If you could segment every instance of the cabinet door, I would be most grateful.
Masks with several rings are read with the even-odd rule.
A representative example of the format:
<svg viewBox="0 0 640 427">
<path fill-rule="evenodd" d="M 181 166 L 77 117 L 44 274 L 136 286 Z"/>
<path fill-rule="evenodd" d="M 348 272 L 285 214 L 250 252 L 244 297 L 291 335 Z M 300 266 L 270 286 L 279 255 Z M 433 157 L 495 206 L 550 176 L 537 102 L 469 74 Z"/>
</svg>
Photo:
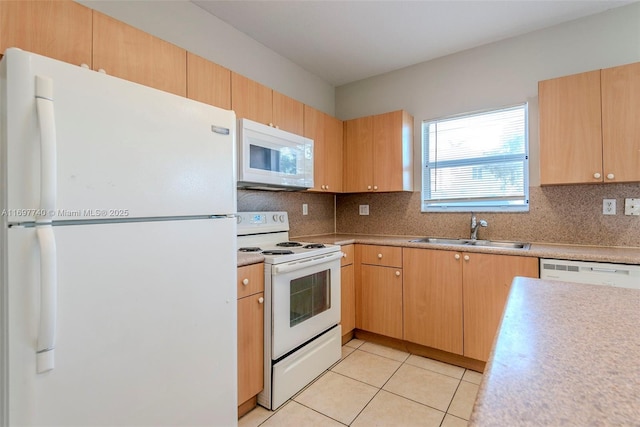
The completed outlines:
<svg viewBox="0 0 640 427">
<path fill-rule="evenodd" d="M 304 107 L 304 136 L 314 140 L 314 187 L 310 190 L 317 191 L 325 191 L 326 183 L 326 178 L 327 172 L 325 162 L 326 153 L 325 132 L 325 115 L 320 111 L 306 105 Z"/>
<path fill-rule="evenodd" d="M 602 96 L 603 150 L 604 182 L 635 182 L 640 181 L 640 119 L 638 118 L 640 110 L 640 62 L 601 70 Z"/>
<path fill-rule="evenodd" d="M 335 192 L 341 192 L 343 188 L 343 122 L 340 120 L 325 114 L 325 118 L 324 123 L 325 127 L 324 152 L 324 160 L 323 160 L 325 172 L 324 173 L 326 191 Z"/>
<path fill-rule="evenodd" d="M 362 329 L 368 331 L 394 338 L 402 339 L 403 334 L 402 321 L 402 269 L 369 265 L 361 265 L 361 323 Z"/>
<path fill-rule="evenodd" d="M 509 292 L 512 280 L 515 276 L 538 277 L 538 258 L 527 257 L 473 253 L 464 253 L 463 258 L 463 295 L 464 317 L 464 356 L 487 362 Z"/>
<path fill-rule="evenodd" d="M 539 82 L 540 173 L 541 184 L 561 184 L 602 182 L 602 146 L 600 70 L 588 72 Z"/>
<path fill-rule="evenodd" d="M 299 135 L 303 135 L 304 131 L 304 104 L 294 99 L 273 90 L 272 97 L 272 116 L 273 124 L 280 129 Z"/>
<path fill-rule="evenodd" d="M 341 267 L 341 316 L 342 334 L 344 335 L 355 329 L 355 293 L 354 270 L 353 264 L 352 264 Z"/>
<path fill-rule="evenodd" d="M 409 177 L 412 176 L 412 172 L 407 154 L 404 150 L 405 146 L 403 142 L 403 119 L 406 114 L 402 110 L 378 115 L 373 117 L 373 153 L 374 191 L 401 191 L 405 189 L 404 187 L 405 171 Z"/>
<path fill-rule="evenodd" d="M 86 64 L 91 67 L 92 59 L 91 55 L 92 31 L 92 10 L 75 2 L 69 0 L 59 1 L 50 0 L 36 1 L 0 1 L 0 56 L 7 48 L 14 47 L 77 65 Z"/>
<path fill-rule="evenodd" d="M 231 90 L 232 110 L 235 111 L 238 118 L 246 118 L 253 121 L 267 125 L 272 124 L 272 90 L 269 88 L 232 71 L 231 76 Z"/>
<path fill-rule="evenodd" d="M 231 109 L 231 74 L 230 70 L 189 52 L 187 54 L 187 97 L 195 100 L 225 109 Z"/>
<path fill-rule="evenodd" d="M 373 187 L 373 117 L 369 116 L 356 119 L 350 120 L 344 122 L 344 134 L 345 140 L 344 144 L 343 185 L 343 191 L 348 192 L 363 192 L 372 191 Z"/>
<path fill-rule="evenodd" d="M 107 74 L 182 96 L 186 96 L 186 51 L 176 46 L 98 12 L 94 11 L 93 16 L 93 70 L 104 69 Z"/>
<path fill-rule="evenodd" d="M 458 354 L 463 354 L 463 318 L 462 295 L 462 265 L 461 254 L 457 252 L 421 249 L 405 248 L 403 252 L 403 268 L 404 278 L 403 282 L 404 340 Z"/>
<path fill-rule="evenodd" d="M 237 314 L 238 318 L 238 405 L 242 404 L 262 391 L 264 382 L 264 328 L 264 293 L 258 293 L 238 300 Z"/>
</svg>

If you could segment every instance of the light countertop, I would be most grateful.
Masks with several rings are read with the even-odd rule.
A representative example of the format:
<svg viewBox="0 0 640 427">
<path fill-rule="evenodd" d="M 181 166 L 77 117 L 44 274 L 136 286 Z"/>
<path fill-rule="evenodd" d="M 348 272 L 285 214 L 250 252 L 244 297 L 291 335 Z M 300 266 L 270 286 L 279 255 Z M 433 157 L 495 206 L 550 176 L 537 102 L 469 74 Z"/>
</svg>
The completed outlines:
<svg viewBox="0 0 640 427">
<path fill-rule="evenodd" d="M 469 426 L 640 426 L 640 291 L 636 290 L 524 278 L 516 278 L 513 283 L 498 335 L 484 375 L 470 421 Z"/>
<path fill-rule="evenodd" d="M 313 236 L 300 236 L 291 239 L 313 242 L 337 244 L 341 245 L 357 243 L 364 244 L 382 245 L 462 251 L 467 252 L 477 252 L 546 258 L 554 258 L 570 260 L 620 263 L 627 264 L 640 264 L 640 248 L 612 247 L 586 246 L 539 243 L 532 243 L 528 250 L 490 247 L 482 247 L 436 244 L 410 242 L 410 240 L 419 238 L 424 236 L 396 236 L 374 235 L 340 234 L 329 234 Z"/>
</svg>

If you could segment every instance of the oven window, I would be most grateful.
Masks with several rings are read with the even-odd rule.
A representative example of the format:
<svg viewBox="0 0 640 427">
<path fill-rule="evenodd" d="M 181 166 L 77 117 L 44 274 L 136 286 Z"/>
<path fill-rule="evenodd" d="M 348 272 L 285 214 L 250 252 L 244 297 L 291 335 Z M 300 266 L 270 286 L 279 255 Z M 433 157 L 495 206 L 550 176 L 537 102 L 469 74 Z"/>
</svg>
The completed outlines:
<svg viewBox="0 0 640 427">
<path fill-rule="evenodd" d="M 286 147 L 283 147 L 279 150 L 251 144 L 249 153 L 250 161 L 250 168 L 282 173 L 291 175 L 295 175 L 297 166 L 296 151 Z"/>
<path fill-rule="evenodd" d="M 323 271 L 299 278 L 291 280 L 290 287 L 290 328 L 303 322 L 308 319 L 331 308 L 331 295 L 330 270 L 328 269 Z"/>
</svg>

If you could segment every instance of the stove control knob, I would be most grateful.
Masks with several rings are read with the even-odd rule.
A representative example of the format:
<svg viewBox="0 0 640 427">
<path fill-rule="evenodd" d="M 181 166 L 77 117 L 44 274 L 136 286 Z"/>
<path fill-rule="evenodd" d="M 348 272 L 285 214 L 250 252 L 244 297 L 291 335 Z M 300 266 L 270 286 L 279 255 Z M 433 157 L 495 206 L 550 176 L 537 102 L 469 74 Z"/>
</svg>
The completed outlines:
<svg viewBox="0 0 640 427">
<path fill-rule="evenodd" d="M 246 278 L 242 280 L 242 284 L 245 286 L 249 284 L 249 279 Z"/>
<path fill-rule="evenodd" d="M 278 215 L 273 215 L 273 220 L 274 222 L 278 222 Z"/>
<path fill-rule="evenodd" d="M 285 220 L 285 219 L 284 215 L 280 215 L 279 217 L 279 221 L 282 222 L 286 221 Z"/>
<path fill-rule="evenodd" d="M 236 218 L 237 218 L 237 222 L 239 225 L 242 221 L 242 217 L 238 215 Z"/>
</svg>

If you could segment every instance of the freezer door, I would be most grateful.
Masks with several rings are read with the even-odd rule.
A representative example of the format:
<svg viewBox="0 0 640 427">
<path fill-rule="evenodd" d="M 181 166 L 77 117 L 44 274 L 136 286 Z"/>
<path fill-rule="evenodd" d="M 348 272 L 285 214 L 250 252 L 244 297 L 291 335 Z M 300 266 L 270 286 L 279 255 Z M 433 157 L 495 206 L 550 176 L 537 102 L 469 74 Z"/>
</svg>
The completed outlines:
<svg viewBox="0 0 640 427">
<path fill-rule="evenodd" d="M 25 222 L 37 219 L 37 214 L 58 220 L 99 219 L 220 214 L 234 213 L 236 209 L 235 113 L 73 65 L 10 48 L 3 59 L 2 80 L 7 106 L 3 112 L 2 143 L 7 155 L 0 155 L 7 175 L 8 222 Z"/>
<path fill-rule="evenodd" d="M 35 228 L 14 228 L 9 229 L 7 324 L 2 327 L 9 343 L 4 366 L 8 375 L 8 425 L 121 426 L 144 425 L 205 426 L 234 426 L 237 421 L 237 342 L 235 225 L 233 219 L 200 220 L 63 226 L 53 227 L 57 256 L 57 313 L 54 368 L 46 373 L 36 373 L 36 348 L 40 311 L 40 251 Z"/>
</svg>

